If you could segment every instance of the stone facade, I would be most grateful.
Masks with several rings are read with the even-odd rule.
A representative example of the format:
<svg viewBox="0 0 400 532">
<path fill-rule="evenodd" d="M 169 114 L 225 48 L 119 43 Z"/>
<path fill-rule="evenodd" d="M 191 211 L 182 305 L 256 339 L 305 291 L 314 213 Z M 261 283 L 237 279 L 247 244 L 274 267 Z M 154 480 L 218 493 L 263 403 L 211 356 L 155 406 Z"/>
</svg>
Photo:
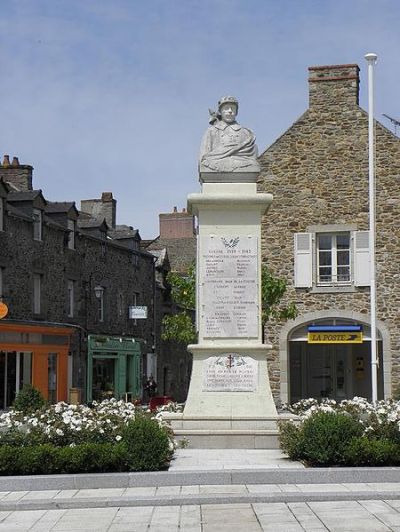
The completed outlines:
<svg viewBox="0 0 400 532">
<path fill-rule="evenodd" d="M 189 361 L 177 360 L 172 350 L 161 343 L 160 330 L 162 317 L 172 309 L 168 291 L 165 287 L 165 277 L 169 268 L 168 262 L 164 264 L 164 269 L 156 274 L 155 256 L 140 248 L 140 234 L 131 227 L 116 225 L 116 202 L 111 193 L 103 193 L 101 199 L 82 201 L 86 211 L 79 213 L 73 202 L 47 202 L 40 190 L 32 190 L 32 166 L 18 165 L 15 157 L 12 165 L 6 157 L 0 168 L 0 200 L 3 206 L 3 224 L 0 230 L 1 297 L 10 310 L 0 324 L 0 353 L 4 348 L 1 335 L 7 328 L 8 339 L 11 330 L 27 327 L 46 327 L 46 332 L 71 331 L 71 336 L 68 357 L 69 375 L 63 373 L 62 379 L 68 378 L 68 386 L 80 389 L 82 401 L 86 397 L 88 342 L 88 335 L 128 338 L 140 342 L 142 355 L 141 379 L 144 383 L 148 372 L 147 363 L 150 356 L 156 355 L 160 368 L 169 367 L 173 377 L 162 379 L 158 392 L 171 396 L 178 389 L 177 398 L 183 400 L 180 386 L 186 391 L 187 386 L 179 380 L 179 369 L 187 377 Z M 128 308 L 133 305 L 147 306 L 148 319 L 129 319 Z M 35 306 L 34 288 L 35 276 L 40 276 L 40 312 Z M 41 214 L 41 239 L 35 239 L 35 214 L 38 210 Z M 100 319 L 99 301 L 95 290 L 101 287 L 103 302 L 103 314 Z M 44 387 L 48 375 L 36 375 Z M 70 294 L 71 288 L 73 292 L 72 313 Z M 25 184 L 20 180 L 25 175 Z M 67 382 L 63 389 L 66 394 Z"/>
<path fill-rule="evenodd" d="M 157 306 L 160 310 L 160 315 L 175 314 L 181 309 L 170 299 L 170 288 L 166 280 L 166 276 L 169 270 L 185 276 L 189 267 L 195 263 L 196 257 L 196 241 L 194 217 L 183 209 L 180 213 L 175 206 L 172 212 L 159 214 L 159 227 L 160 233 L 158 237 L 151 241 L 145 241 L 141 243 L 142 248 L 153 254 L 157 257 Z M 177 342 L 161 340 L 162 328 L 162 317 L 157 326 L 156 338 L 166 355 L 163 359 L 158 361 L 158 381 L 159 389 L 162 393 L 169 394 L 180 402 L 185 402 L 189 386 L 192 364 L 192 356 L 187 350 L 186 345 Z"/>
<path fill-rule="evenodd" d="M 368 115 L 358 104 L 359 70 L 357 65 L 309 67 L 309 108 L 297 121 L 260 156 L 261 172 L 258 191 L 273 193 L 274 201 L 263 226 L 263 257 L 269 268 L 277 275 L 288 280 L 287 301 L 295 301 L 300 315 L 295 322 L 287 324 L 272 322 L 266 326 L 266 337 L 274 346 L 269 356 L 271 380 L 276 399 L 288 400 L 289 364 L 286 358 L 290 332 L 301 323 L 311 323 L 320 317 L 350 317 L 370 324 L 369 287 L 356 287 L 353 282 L 348 286 L 318 287 L 315 281 L 315 264 L 313 285 L 307 288 L 295 288 L 294 283 L 294 233 L 317 233 L 320 228 L 326 227 L 333 232 L 345 229 L 356 231 L 368 231 Z M 398 281 L 400 277 L 400 139 L 376 121 L 376 211 L 377 314 L 379 334 L 384 337 L 383 350 L 385 388 L 384 392 L 387 397 L 400 388 L 400 290 Z"/>
</svg>

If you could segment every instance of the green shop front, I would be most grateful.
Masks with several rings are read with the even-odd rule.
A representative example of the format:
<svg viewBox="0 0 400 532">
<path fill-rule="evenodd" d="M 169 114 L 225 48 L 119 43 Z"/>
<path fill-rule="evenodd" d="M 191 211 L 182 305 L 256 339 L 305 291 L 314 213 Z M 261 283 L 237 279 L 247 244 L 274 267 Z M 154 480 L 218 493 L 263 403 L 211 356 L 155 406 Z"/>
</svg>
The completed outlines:
<svg viewBox="0 0 400 532">
<path fill-rule="evenodd" d="M 87 401 L 93 400 L 100 401 L 109 398 L 114 397 L 118 399 L 131 400 L 139 399 L 142 393 L 141 384 L 141 348 L 140 343 L 133 338 L 127 337 L 117 337 L 94 335 L 88 335 Z"/>
</svg>

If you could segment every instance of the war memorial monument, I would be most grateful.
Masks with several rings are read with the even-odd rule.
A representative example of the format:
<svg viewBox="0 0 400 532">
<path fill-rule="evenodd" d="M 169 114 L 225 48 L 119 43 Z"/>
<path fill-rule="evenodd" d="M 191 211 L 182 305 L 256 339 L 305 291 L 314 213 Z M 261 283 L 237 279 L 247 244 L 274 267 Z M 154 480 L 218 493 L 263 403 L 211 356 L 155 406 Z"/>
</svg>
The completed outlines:
<svg viewBox="0 0 400 532">
<path fill-rule="evenodd" d="M 210 125 L 205 134 L 201 145 L 199 165 L 200 193 L 189 194 L 187 209 L 198 217 L 196 305 L 196 318 L 198 333 L 198 343 L 189 345 L 188 349 L 193 355 L 193 366 L 189 392 L 183 414 L 172 414 L 170 419 L 177 438 L 187 437 L 191 447 L 226 448 L 272 448 L 277 446 L 276 422 L 278 417 L 270 387 L 267 364 L 267 351 L 272 346 L 262 343 L 261 269 L 261 217 L 266 214 L 273 199 L 272 194 L 258 193 L 256 183 L 260 170 L 257 158 L 257 148 L 253 132 L 237 123 L 238 101 L 232 96 L 220 98 L 217 111 L 211 113 Z"/>
</svg>

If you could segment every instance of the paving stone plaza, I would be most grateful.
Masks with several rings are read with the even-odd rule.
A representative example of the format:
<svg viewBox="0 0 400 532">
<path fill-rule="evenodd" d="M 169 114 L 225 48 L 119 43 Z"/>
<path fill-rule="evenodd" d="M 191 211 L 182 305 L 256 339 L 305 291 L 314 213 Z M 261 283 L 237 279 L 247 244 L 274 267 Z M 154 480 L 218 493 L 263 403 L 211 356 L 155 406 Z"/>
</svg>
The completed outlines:
<svg viewBox="0 0 400 532">
<path fill-rule="evenodd" d="M 222 450 L 187 449 L 179 451 L 168 472 L 91 475 L 58 475 L 50 477 L 1 477 L 0 482 L 0 531 L 87 531 L 128 532 L 161 531 L 165 532 L 272 531 L 292 532 L 303 531 L 400 531 L 400 489 L 398 468 L 333 468 L 307 469 L 302 464 L 289 461 L 278 450 Z"/>
</svg>

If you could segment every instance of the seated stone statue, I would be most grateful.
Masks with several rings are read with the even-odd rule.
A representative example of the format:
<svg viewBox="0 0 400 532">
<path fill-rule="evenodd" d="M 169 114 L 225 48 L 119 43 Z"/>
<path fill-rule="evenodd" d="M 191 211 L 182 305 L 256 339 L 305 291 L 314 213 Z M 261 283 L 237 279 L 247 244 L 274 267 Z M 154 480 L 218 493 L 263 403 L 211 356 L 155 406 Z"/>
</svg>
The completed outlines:
<svg viewBox="0 0 400 532">
<path fill-rule="evenodd" d="M 211 113 L 210 126 L 204 136 L 201 147 L 199 166 L 200 174 L 214 172 L 222 173 L 235 172 L 259 172 L 260 168 L 257 158 L 257 147 L 255 143 L 255 137 L 252 131 L 239 125 L 236 121 L 238 109 L 238 103 L 237 99 L 231 96 L 227 96 L 220 99 L 218 103 L 218 111 L 215 113 Z"/>
</svg>

